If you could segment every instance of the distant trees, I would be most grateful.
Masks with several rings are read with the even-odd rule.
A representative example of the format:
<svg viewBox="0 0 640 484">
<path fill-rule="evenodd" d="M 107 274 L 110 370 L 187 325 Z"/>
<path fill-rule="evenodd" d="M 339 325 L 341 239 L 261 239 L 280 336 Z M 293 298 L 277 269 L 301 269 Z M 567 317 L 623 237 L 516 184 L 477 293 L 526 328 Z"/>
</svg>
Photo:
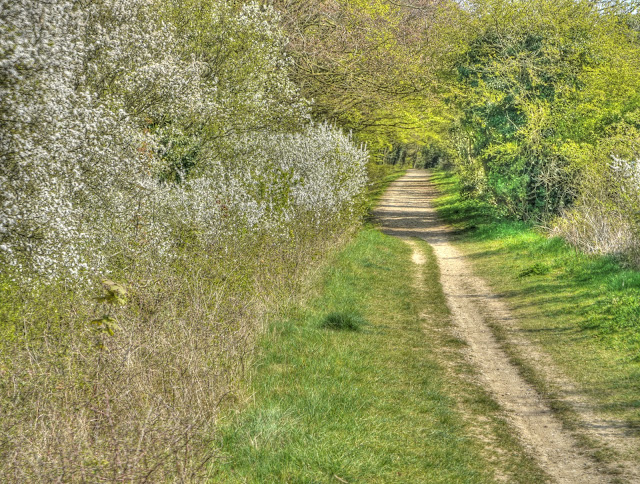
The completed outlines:
<svg viewBox="0 0 640 484">
<path fill-rule="evenodd" d="M 312 110 L 316 117 L 332 120 L 355 133 L 358 139 L 367 142 L 374 152 L 381 148 L 389 148 L 398 141 L 415 141 L 424 139 L 438 122 L 425 108 L 425 103 L 440 104 L 439 98 L 433 95 L 442 26 L 439 22 L 452 12 L 454 7 L 443 1 L 415 0 L 404 2 L 394 2 L 383 0 L 356 2 L 346 0 L 311 2 L 300 0 L 276 0 L 272 3 L 283 13 L 283 24 L 289 40 L 288 51 L 295 62 L 293 77 L 307 98 L 313 100 Z"/>
<path fill-rule="evenodd" d="M 578 213 L 594 202 L 594 190 L 607 199 L 598 202 L 602 217 L 608 209 L 621 215 L 627 209 L 615 208 L 624 197 L 596 190 L 601 184 L 626 185 L 612 159 L 626 160 L 633 164 L 640 150 L 640 47 L 637 2 L 594 2 L 587 0 L 477 0 L 458 2 L 442 0 L 305 2 L 297 0 L 276 0 L 289 39 L 287 49 L 295 62 L 293 76 L 304 94 L 313 101 L 313 116 L 330 118 L 354 132 L 357 138 L 368 142 L 375 160 L 396 163 L 404 159 L 407 148 L 455 166 L 467 194 L 490 200 L 503 215 L 546 222 L 571 211 L 574 225 L 579 218 Z M 621 229 L 636 234 L 633 220 L 620 215 Z M 584 218 L 583 237 L 602 239 Z"/>
</svg>

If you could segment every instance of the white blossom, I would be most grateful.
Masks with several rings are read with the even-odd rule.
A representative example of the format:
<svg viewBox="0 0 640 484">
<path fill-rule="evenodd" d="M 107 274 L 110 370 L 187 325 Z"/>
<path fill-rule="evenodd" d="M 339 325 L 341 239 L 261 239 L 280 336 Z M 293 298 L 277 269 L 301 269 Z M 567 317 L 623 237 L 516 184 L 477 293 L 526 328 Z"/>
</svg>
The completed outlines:
<svg viewBox="0 0 640 484">
<path fill-rule="evenodd" d="M 354 146 L 350 138 L 329 125 L 309 125 L 309 104 L 287 76 L 291 61 L 284 52 L 285 38 L 278 26 L 278 16 L 273 9 L 251 2 L 236 12 L 222 1 L 213 12 L 209 23 L 220 31 L 220 46 L 230 52 L 225 63 L 190 51 L 177 29 L 154 12 L 160 4 L 147 0 L 99 0 L 92 2 L 56 0 L 0 0 L 0 253 L 0 262 L 26 281 L 34 277 L 64 278 L 79 283 L 96 274 L 107 273 L 123 261 L 144 259 L 149 263 L 163 263 L 172 257 L 187 229 L 209 244 L 231 244 L 241 228 L 249 233 L 270 230 L 287 235 L 288 225 L 304 214 L 317 224 L 348 211 L 364 186 L 366 152 Z M 167 165 L 182 138 L 198 146 L 194 168 L 189 171 Z M 174 169 L 177 180 L 168 180 L 165 174 Z M 282 134 L 287 130 L 297 130 L 299 134 Z"/>
</svg>

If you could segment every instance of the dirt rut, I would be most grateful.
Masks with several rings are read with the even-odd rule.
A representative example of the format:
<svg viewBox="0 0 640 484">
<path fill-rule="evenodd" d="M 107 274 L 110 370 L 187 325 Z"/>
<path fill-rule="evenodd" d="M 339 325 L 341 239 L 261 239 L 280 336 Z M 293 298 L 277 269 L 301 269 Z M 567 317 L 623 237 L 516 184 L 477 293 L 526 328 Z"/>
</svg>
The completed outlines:
<svg viewBox="0 0 640 484">
<path fill-rule="evenodd" d="M 597 483 L 612 482 L 612 476 L 581 451 L 573 438 L 563 427 L 542 397 L 520 374 L 493 334 L 489 325 L 491 321 L 509 325 L 513 319 L 505 305 L 492 293 L 483 280 L 474 275 L 464 256 L 448 242 L 452 231 L 439 220 L 430 201 L 437 195 L 429 181 L 429 173 L 422 170 L 409 170 L 408 174 L 392 184 L 375 211 L 385 233 L 403 238 L 416 237 L 423 239 L 432 246 L 440 267 L 442 284 L 452 315 L 456 334 L 468 344 L 468 357 L 477 370 L 481 380 L 504 410 L 507 418 L 518 433 L 525 447 L 547 473 L 558 483 Z M 630 482 L 637 482 L 635 473 L 623 472 Z M 414 262 L 419 262 L 420 254 L 414 254 Z M 544 355 L 538 354 L 535 360 L 544 360 Z"/>
</svg>

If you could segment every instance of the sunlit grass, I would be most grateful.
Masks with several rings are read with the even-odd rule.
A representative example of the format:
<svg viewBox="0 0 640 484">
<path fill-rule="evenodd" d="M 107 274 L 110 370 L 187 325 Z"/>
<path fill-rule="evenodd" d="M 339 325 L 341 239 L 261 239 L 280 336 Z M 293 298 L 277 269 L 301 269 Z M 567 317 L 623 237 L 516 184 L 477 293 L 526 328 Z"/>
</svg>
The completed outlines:
<svg viewBox="0 0 640 484">
<path fill-rule="evenodd" d="M 527 336 L 542 345 L 568 375 L 578 381 L 584 391 L 598 402 L 600 411 L 624 420 L 637 429 L 640 424 L 640 333 L 640 272 L 628 269 L 612 257 L 583 255 L 559 238 L 549 238 L 534 226 L 494 217 L 490 206 L 473 200 L 464 200 L 459 193 L 456 177 L 444 172 L 436 172 L 433 179 L 443 194 L 437 203 L 439 214 L 444 220 L 458 229 L 456 240 L 458 245 L 471 259 L 478 273 L 487 278 L 496 291 L 503 296 L 518 316 L 522 328 Z"/>
<path fill-rule="evenodd" d="M 495 474 L 511 475 L 510 481 L 538 482 L 540 474 L 526 458 L 496 417 L 497 407 L 479 388 L 472 388 L 443 365 L 461 365 L 458 339 L 441 337 L 424 329 L 424 324 L 444 330 L 449 326 L 449 314 L 438 280 L 438 267 L 427 245 L 423 247 L 430 259 L 423 272 L 427 285 L 422 292 L 413 287 L 414 269 L 407 244 L 368 228 L 336 258 L 320 282 L 317 296 L 309 305 L 292 307 L 287 316 L 274 323 L 260 344 L 260 354 L 249 390 L 251 403 L 238 413 L 228 415 L 222 430 L 221 446 L 225 464 L 215 469 L 215 482 L 403 482 L 456 483 L 493 482 Z M 467 406 L 492 423 L 482 442 L 473 436 L 460 408 Z M 340 321 L 358 319 L 358 331 L 338 331 L 326 327 L 328 320 Z M 486 449 L 488 440 L 501 448 L 499 460 Z"/>
</svg>

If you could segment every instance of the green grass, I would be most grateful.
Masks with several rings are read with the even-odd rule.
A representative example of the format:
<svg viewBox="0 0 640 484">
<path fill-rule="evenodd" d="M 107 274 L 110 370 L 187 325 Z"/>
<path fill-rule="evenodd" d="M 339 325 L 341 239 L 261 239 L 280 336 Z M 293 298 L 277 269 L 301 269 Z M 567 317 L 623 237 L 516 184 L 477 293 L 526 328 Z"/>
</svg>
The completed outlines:
<svg viewBox="0 0 640 484">
<path fill-rule="evenodd" d="M 462 342 L 448 335 L 449 313 L 439 284 L 437 264 L 427 244 L 419 242 L 429 259 L 424 268 L 425 289 L 417 290 L 412 283 L 415 270 L 408 245 L 370 228 L 359 233 L 354 241 L 340 253 L 319 280 L 315 296 L 306 304 L 293 306 L 282 319 L 273 322 L 259 344 L 259 352 L 247 393 L 250 397 L 245 405 L 226 413 L 221 420 L 219 446 L 222 457 L 213 464 L 213 482 L 293 482 L 470 483 L 493 482 L 497 475 L 508 476 L 508 482 L 543 482 L 542 473 L 526 458 L 500 416 L 499 407 L 472 381 L 472 373 L 461 354 Z"/>
<path fill-rule="evenodd" d="M 522 330 L 551 354 L 560 367 L 597 403 L 597 409 L 605 415 L 623 420 L 640 432 L 640 293 L 640 272 L 626 268 L 612 257 L 588 256 L 580 253 L 559 238 L 549 238 L 530 224 L 502 219 L 495 216 L 490 206 L 474 200 L 466 200 L 461 197 L 456 177 L 445 172 L 436 172 L 433 178 L 443 195 L 436 203 L 442 218 L 458 230 L 454 241 L 472 261 L 476 269 L 508 303 L 518 316 Z"/>
<path fill-rule="evenodd" d="M 368 219 L 371 220 L 371 212 L 382 196 L 391 182 L 395 181 L 406 173 L 407 168 L 403 166 L 385 165 L 380 165 L 371 163 L 368 167 L 369 185 L 368 183 L 366 198 L 366 210 L 369 215 Z"/>
</svg>

